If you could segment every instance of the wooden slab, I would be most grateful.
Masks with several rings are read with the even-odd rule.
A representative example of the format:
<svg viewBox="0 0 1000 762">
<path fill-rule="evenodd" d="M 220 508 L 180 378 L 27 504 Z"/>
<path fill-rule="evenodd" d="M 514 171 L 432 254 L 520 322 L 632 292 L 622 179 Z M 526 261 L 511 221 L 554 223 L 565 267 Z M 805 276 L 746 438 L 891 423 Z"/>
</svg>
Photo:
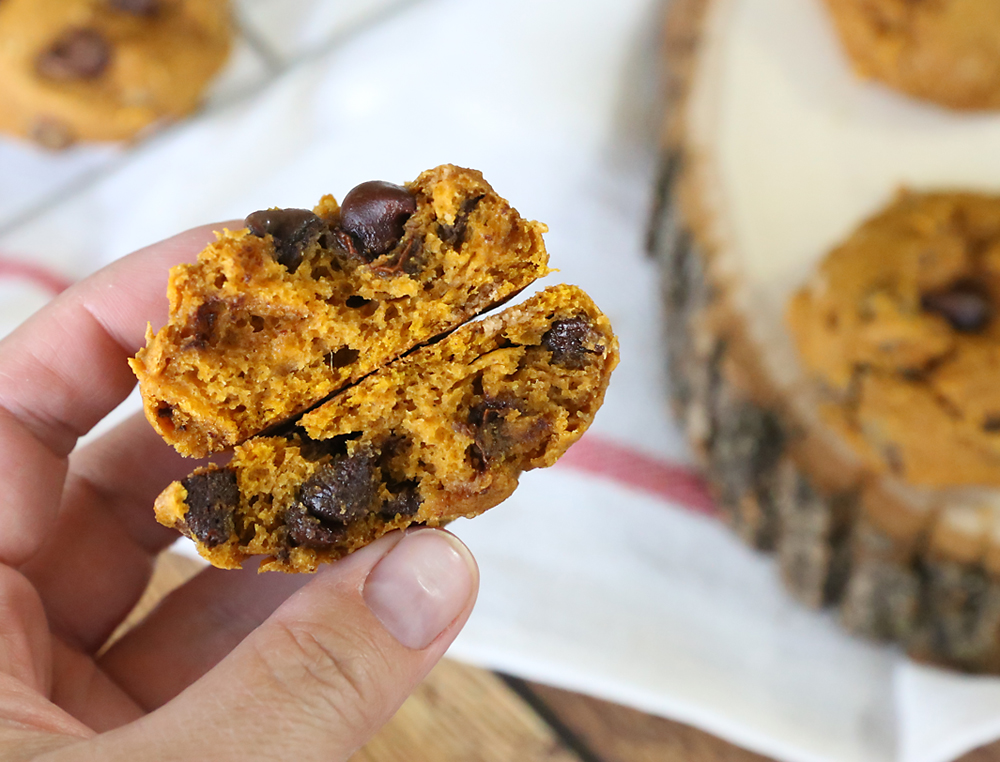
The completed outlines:
<svg viewBox="0 0 1000 762">
<path fill-rule="evenodd" d="M 351 758 L 351 762 L 769 762 L 768 758 L 750 752 L 694 728 L 605 701 L 516 678 L 504 677 L 446 659 L 436 667 L 390 722 L 368 744 Z M 126 630 L 152 609 L 160 599 L 203 567 L 196 562 L 170 553 L 162 555 L 152 582 L 122 631 Z M 1000 743 L 991 744 L 964 756 L 960 762 L 1000 762 Z"/>
<path fill-rule="evenodd" d="M 694 728 L 619 705 L 536 683 L 523 683 L 523 689 L 535 697 L 535 705 L 548 715 L 550 722 L 563 728 L 575 738 L 575 745 L 588 749 L 594 759 L 603 762 L 769 762 L 768 758 L 752 753 Z"/>
</svg>

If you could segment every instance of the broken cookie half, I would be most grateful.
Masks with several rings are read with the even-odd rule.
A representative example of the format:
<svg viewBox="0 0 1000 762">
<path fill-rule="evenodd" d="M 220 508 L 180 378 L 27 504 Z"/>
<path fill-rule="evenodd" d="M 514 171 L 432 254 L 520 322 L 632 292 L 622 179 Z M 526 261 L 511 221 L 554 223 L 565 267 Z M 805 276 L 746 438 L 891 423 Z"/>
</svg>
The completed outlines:
<svg viewBox="0 0 1000 762">
<path fill-rule="evenodd" d="M 184 455 L 200 457 L 229 448 L 269 427 L 284 422 L 397 357 L 505 301 L 548 272 L 542 224 L 525 220 L 476 171 L 445 165 L 426 172 L 404 186 L 375 181 L 356 186 L 340 204 L 326 195 L 314 209 L 272 209 L 251 213 L 243 230 L 226 231 L 199 255 L 197 262 L 172 269 L 168 288 L 169 322 L 155 334 L 147 329 L 146 345 L 130 363 L 140 382 L 146 416 L 162 437 Z"/>
<path fill-rule="evenodd" d="M 318 564 L 340 558 L 390 531 L 415 524 L 441 526 L 460 516 L 472 517 L 500 503 L 514 491 L 522 471 L 552 465 L 587 429 L 601 404 L 619 351 L 609 322 L 584 292 L 573 286 L 556 286 L 496 315 L 466 325 L 380 369 L 309 413 L 282 435 L 254 437 L 238 447 L 228 466 L 208 466 L 169 486 L 156 501 L 156 519 L 192 538 L 201 554 L 217 567 L 236 568 L 251 556 L 265 556 L 260 569 L 311 573 Z"/>
</svg>

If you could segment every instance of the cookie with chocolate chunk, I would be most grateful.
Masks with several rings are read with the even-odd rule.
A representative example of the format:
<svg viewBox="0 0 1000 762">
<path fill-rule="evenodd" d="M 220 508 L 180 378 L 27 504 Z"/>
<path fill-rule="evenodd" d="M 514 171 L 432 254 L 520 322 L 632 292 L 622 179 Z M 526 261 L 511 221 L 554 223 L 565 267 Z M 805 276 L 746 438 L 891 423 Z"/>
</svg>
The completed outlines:
<svg viewBox="0 0 1000 762">
<path fill-rule="evenodd" d="M 0 9 L 0 131 L 31 139 L 50 149 L 64 148 L 77 141 L 126 140 L 157 124 L 178 119 L 196 108 L 206 87 L 228 57 L 233 33 L 228 0 L 3 0 Z"/>
<path fill-rule="evenodd" d="M 425 172 L 404 187 L 378 181 L 364 183 L 347 193 L 341 206 L 329 195 L 314 209 L 273 209 L 251 213 L 243 230 L 225 232 L 199 255 L 197 263 L 174 267 L 169 282 L 170 318 L 159 332 L 148 331 L 146 347 L 130 362 L 140 382 L 146 415 L 158 432 L 183 455 L 203 456 L 234 445 L 301 412 L 396 357 L 506 300 L 548 272 L 542 224 L 525 220 L 476 171 L 447 165 Z"/>
<path fill-rule="evenodd" d="M 287 434 L 255 437 L 239 446 L 228 466 L 210 466 L 168 487 L 155 502 L 158 521 L 180 530 L 196 541 L 199 552 L 214 565 L 233 569 L 252 556 L 265 556 L 261 569 L 294 572 L 313 572 L 318 564 L 337 559 L 392 530 L 415 524 L 440 526 L 456 518 L 476 516 L 511 495 L 522 471 L 552 465 L 587 429 L 601 403 L 618 356 L 617 341 L 605 316 L 580 289 L 557 285 L 501 313 L 470 324 L 382 368 L 303 417 Z"/>
<path fill-rule="evenodd" d="M 893 473 L 910 484 L 931 487 L 1000 486 L 1000 387 L 995 383 L 1000 362 L 1000 326 L 995 307 L 1000 301 L 1000 198 L 968 193 L 903 193 L 888 207 L 864 224 L 825 258 L 815 279 L 793 298 L 788 320 L 806 369 L 825 386 L 825 417 L 852 441 L 873 471 Z"/>
<path fill-rule="evenodd" d="M 1000 3 L 991 0 L 826 0 L 846 49 L 856 70 L 863 76 L 879 80 L 905 93 L 953 108 L 970 110 L 1000 108 Z"/>
</svg>

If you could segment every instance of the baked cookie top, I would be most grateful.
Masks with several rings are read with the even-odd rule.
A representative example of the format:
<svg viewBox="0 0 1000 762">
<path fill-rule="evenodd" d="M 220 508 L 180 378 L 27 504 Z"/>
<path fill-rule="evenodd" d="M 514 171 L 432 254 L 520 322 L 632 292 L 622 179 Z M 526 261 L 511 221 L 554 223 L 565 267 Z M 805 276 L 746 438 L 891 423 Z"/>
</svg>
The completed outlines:
<svg viewBox="0 0 1000 762">
<path fill-rule="evenodd" d="M 0 10 L 0 130 L 30 138 L 51 149 L 63 148 L 77 140 L 118 140 L 130 138 L 149 126 L 186 115 L 197 106 L 206 85 L 228 57 L 232 35 L 229 0 L 2 0 Z"/>
<path fill-rule="evenodd" d="M 398 356 L 513 296 L 548 271 L 542 224 L 525 220 L 476 171 L 447 165 L 425 172 L 404 187 L 376 181 L 361 184 L 346 195 L 342 206 L 328 195 L 313 209 L 265 210 L 248 216 L 246 229 L 225 232 L 199 255 L 197 262 L 172 269 L 168 289 L 170 312 L 168 323 L 156 333 L 147 330 L 147 344 L 130 363 L 139 380 L 147 417 L 159 433 L 182 454 L 200 457 L 232 446 L 299 413 Z"/>
<path fill-rule="evenodd" d="M 825 0 L 831 11 L 843 43 L 859 74 L 877 80 L 911 95 L 957 109 L 1000 109 L 1000 3 L 992 0 Z"/>
<path fill-rule="evenodd" d="M 869 220 L 824 259 L 816 278 L 792 299 L 787 318 L 805 367 L 821 381 L 829 397 L 824 410 L 826 420 L 849 439 L 865 460 L 878 471 L 895 473 L 912 484 L 940 487 L 972 485 L 1000 486 L 1000 326 L 995 305 L 1000 304 L 1000 197 L 961 193 L 903 193 L 886 209 Z"/>
<path fill-rule="evenodd" d="M 236 448 L 232 461 L 226 467 L 210 466 L 167 488 L 156 501 L 157 520 L 194 538 L 200 553 L 217 567 L 234 568 L 253 555 L 264 555 L 262 569 L 302 572 L 345 555 L 392 530 L 415 523 L 439 527 L 457 517 L 477 515 L 511 495 L 522 471 L 552 465 L 592 422 L 618 359 L 617 341 L 605 316 L 579 288 L 557 285 L 501 313 L 470 324 L 382 368 L 304 416 L 283 435 L 254 437 Z"/>
</svg>

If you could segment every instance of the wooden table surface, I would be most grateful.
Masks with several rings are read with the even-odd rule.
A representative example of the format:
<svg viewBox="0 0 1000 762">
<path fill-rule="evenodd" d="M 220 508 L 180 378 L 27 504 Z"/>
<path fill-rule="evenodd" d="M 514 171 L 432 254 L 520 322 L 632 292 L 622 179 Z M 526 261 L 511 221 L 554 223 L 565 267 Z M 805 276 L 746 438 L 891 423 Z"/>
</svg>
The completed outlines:
<svg viewBox="0 0 1000 762">
<path fill-rule="evenodd" d="M 436 667 L 394 717 L 351 761 L 363 762 L 768 762 L 765 758 L 688 726 L 590 697 L 478 669 L 446 659 Z M 163 555 L 147 592 L 121 630 L 140 619 L 165 595 L 202 568 L 192 560 L 168 553 Z M 979 749 L 962 758 L 962 762 L 1000 762 L 1000 742 Z"/>
</svg>

